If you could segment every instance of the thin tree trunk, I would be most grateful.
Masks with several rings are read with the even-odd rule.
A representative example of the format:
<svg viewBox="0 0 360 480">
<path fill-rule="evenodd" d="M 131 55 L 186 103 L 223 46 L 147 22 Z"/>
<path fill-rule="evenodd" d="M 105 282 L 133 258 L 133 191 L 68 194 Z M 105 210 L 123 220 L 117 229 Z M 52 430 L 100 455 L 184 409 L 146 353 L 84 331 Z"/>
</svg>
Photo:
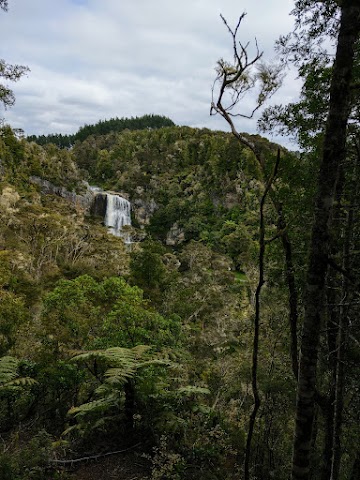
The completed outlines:
<svg viewBox="0 0 360 480">
<path fill-rule="evenodd" d="M 334 427 L 335 417 L 335 402 L 337 383 L 337 363 L 340 315 L 340 310 L 339 306 L 342 298 L 338 272 L 329 269 L 325 280 L 326 288 L 327 318 L 326 326 L 327 334 L 327 342 L 329 369 L 329 381 L 328 394 L 324 396 L 324 402 L 321 407 L 322 413 L 325 419 L 324 434 L 324 444 L 322 456 L 321 476 L 321 480 L 330 480 L 332 468 Z M 345 177 L 343 164 L 341 164 L 336 189 L 336 199 L 332 217 L 332 231 L 336 232 L 338 239 L 336 249 L 332 248 L 333 256 L 341 258 L 345 246 L 341 246 L 344 230 L 344 223 L 345 219 L 343 214 L 342 199 L 344 192 Z"/>
<path fill-rule="evenodd" d="M 334 404 L 334 423 L 330 480 L 338 480 L 340 472 L 341 448 L 341 437 L 344 402 L 345 378 L 345 363 L 348 344 L 349 314 L 349 308 L 341 304 L 339 318 L 338 345 L 335 375 L 336 373 L 336 384 Z M 343 252 L 343 263 L 342 267 L 345 272 L 348 272 L 350 268 L 350 254 L 354 232 L 354 207 L 350 206 L 347 216 L 347 222 L 345 230 L 345 234 Z M 347 277 L 343 275 L 342 286 L 342 299 L 347 299 L 347 303 L 351 302 L 350 283 Z M 359 188 L 357 178 L 357 165 L 354 166 L 353 183 L 355 187 L 352 196 L 351 201 L 359 197 Z"/>
<path fill-rule="evenodd" d="M 292 251 L 292 246 L 287 231 L 287 224 L 283 212 L 282 204 L 276 200 L 276 193 L 271 184 L 269 192 L 269 196 L 277 214 L 277 224 L 278 230 L 281 234 L 282 245 L 285 257 L 285 274 L 289 297 L 289 310 L 290 342 L 290 353 L 293 373 L 296 379 L 298 378 L 298 344 L 297 335 L 298 313 L 298 298 L 295 278 Z M 261 152 L 254 143 L 249 140 L 243 135 L 236 130 L 233 119 L 219 101 L 217 104 L 217 110 L 228 123 L 232 133 L 239 142 L 249 148 L 253 153 L 264 176 L 266 173 L 265 161 Z"/>
<path fill-rule="evenodd" d="M 133 439 L 134 433 L 134 424 L 135 402 L 135 391 L 134 382 L 132 378 L 128 378 L 124 385 L 125 400 L 124 409 L 124 434 L 126 442 L 130 444 Z"/>
<path fill-rule="evenodd" d="M 286 230 L 287 225 L 283 215 L 282 208 L 280 205 L 276 205 L 276 207 L 278 218 L 278 229 L 284 232 L 281 237 L 285 258 L 285 270 L 286 282 L 288 287 L 289 297 L 289 310 L 290 342 L 290 351 L 293 374 L 296 379 L 298 379 L 298 346 L 297 335 L 298 313 L 298 298 L 292 256 L 292 246 Z"/>
<path fill-rule="evenodd" d="M 315 205 L 314 220 L 310 249 L 310 256 L 307 277 L 307 284 L 305 300 L 305 311 L 301 345 L 301 351 L 298 382 L 292 475 L 292 480 L 310 480 L 310 456 L 312 431 L 314 418 L 314 404 L 318 350 L 324 303 L 324 291 L 327 268 L 330 241 L 329 236 L 330 219 L 339 167 L 345 156 L 346 130 L 350 107 L 350 88 L 354 59 L 354 46 L 360 32 L 360 0 L 344 0 L 342 4 L 340 27 L 336 54 L 330 90 L 329 116 L 326 125 L 323 152 L 318 181 L 318 191 Z"/>
<path fill-rule="evenodd" d="M 250 467 L 251 447 L 256 418 L 256 417 L 261 404 L 257 381 L 258 358 L 260 323 L 260 303 L 261 289 L 265 282 L 264 275 L 264 264 L 266 243 L 265 236 L 265 226 L 264 209 L 267 196 L 271 188 L 273 182 L 276 176 L 280 160 L 280 150 L 278 151 L 276 162 L 273 173 L 267 183 L 260 202 L 260 214 L 259 237 L 259 278 L 255 296 L 255 307 L 254 330 L 253 344 L 252 365 L 252 389 L 254 401 L 253 409 L 250 416 L 248 432 L 246 444 L 244 468 L 244 476 L 245 480 L 249 480 L 250 476 Z"/>
</svg>

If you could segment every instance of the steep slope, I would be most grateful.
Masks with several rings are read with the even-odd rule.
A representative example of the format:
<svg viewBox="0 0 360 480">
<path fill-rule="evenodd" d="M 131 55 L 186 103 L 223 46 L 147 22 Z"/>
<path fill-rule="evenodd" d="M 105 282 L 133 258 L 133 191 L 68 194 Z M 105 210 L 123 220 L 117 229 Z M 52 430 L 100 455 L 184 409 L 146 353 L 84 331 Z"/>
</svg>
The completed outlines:
<svg viewBox="0 0 360 480">
<path fill-rule="evenodd" d="M 0 476 L 9 470 L 16 480 L 39 471 L 47 479 L 56 475 L 53 459 L 80 458 L 134 447 L 149 456 L 153 478 L 231 478 L 243 453 L 247 419 L 251 404 L 250 377 L 253 305 L 252 300 L 257 278 L 258 234 L 258 204 L 264 184 L 251 152 L 239 145 L 229 134 L 181 127 L 169 127 L 156 130 L 130 131 L 89 137 L 68 152 L 50 144 L 44 147 L 17 137 L 8 129 L 3 129 L 0 138 L 1 177 L 0 332 L 0 355 L 13 365 L 12 378 L 19 379 L 15 390 L 0 381 L 0 422 L 7 448 L 0 455 Z M 260 430 L 257 440 L 259 451 L 271 452 L 280 466 L 283 454 L 291 440 L 287 432 L 293 389 L 289 366 L 286 295 L 281 274 L 282 256 L 275 241 L 269 248 L 267 263 L 267 285 L 264 290 L 260 377 L 264 395 L 270 395 L 273 407 L 263 413 L 268 421 L 271 417 L 271 436 Z M 75 200 L 86 191 L 85 181 L 122 194 L 132 202 L 133 244 L 126 248 L 122 240 L 108 233 L 103 218 L 91 216 L 89 207 Z M 289 191 L 289 177 L 296 176 L 303 160 L 283 151 L 284 166 L 277 180 L 277 190 L 287 202 L 283 209 L 292 217 L 295 232 L 308 211 L 301 184 Z M 272 169 L 276 147 L 260 137 L 254 137 Z M 271 207 L 266 207 L 266 232 L 269 239 L 277 232 Z M 98 465 L 108 465 L 110 476 L 121 468 L 122 456 L 107 463 L 100 459 Z M 286 422 L 273 416 L 286 405 Z M 91 478 L 88 467 L 79 469 L 79 478 Z M 306 234 L 298 244 L 296 255 L 301 256 Z M 12 435 L 22 438 L 20 443 L 12 442 Z"/>
</svg>

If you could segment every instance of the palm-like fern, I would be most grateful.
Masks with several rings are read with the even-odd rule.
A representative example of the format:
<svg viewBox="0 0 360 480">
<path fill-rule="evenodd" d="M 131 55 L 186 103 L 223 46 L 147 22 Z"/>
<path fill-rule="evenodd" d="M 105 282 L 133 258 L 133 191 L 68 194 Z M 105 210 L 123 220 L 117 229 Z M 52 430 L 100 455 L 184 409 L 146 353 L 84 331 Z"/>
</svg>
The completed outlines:
<svg viewBox="0 0 360 480">
<path fill-rule="evenodd" d="M 104 380 L 94 392 L 94 400 L 70 409 L 69 414 L 74 416 L 78 420 L 79 424 L 68 429 L 63 433 L 68 433 L 72 430 L 86 428 L 85 422 L 90 419 L 94 422 L 91 426 L 93 428 L 103 423 L 105 415 L 113 408 L 119 411 L 124 402 L 124 385 L 136 376 L 139 370 L 152 365 L 168 366 L 170 362 L 156 358 L 152 358 L 149 354 L 151 347 L 142 345 L 139 345 L 131 349 L 127 348 L 115 347 L 104 350 L 96 350 L 77 353 L 71 360 L 80 363 L 87 362 L 96 360 L 103 363 L 108 367 L 104 374 Z"/>
<path fill-rule="evenodd" d="M 68 428 L 63 434 L 76 430 L 83 434 L 99 428 L 105 428 L 114 423 L 115 418 L 120 418 L 124 425 L 128 419 L 132 424 L 132 415 L 134 411 L 127 400 L 135 395 L 135 386 L 141 389 L 142 382 L 136 382 L 141 370 L 149 367 L 150 371 L 140 377 L 147 385 L 145 389 L 150 404 L 165 402 L 168 406 L 173 400 L 178 405 L 179 399 L 190 400 L 196 397 L 209 394 L 209 389 L 190 385 L 175 387 L 178 382 L 174 382 L 173 388 L 170 387 L 168 375 L 164 376 L 164 370 L 157 371 L 152 367 L 170 367 L 174 368 L 179 366 L 167 360 L 160 359 L 150 353 L 151 347 L 139 345 L 131 349 L 118 347 L 110 348 L 106 350 L 98 350 L 82 352 L 76 352 L 71 361 L 88 364 L 96 360 L 97 366 L 103 367 L 103 374 L 100 385 L 93 392 L 93 400 L 70 409 L 69 414 L 76 418 L 77 424 Z M 148 388 L 148 380 L 152 386 Z"/>
<path fill-rule="evenodd" d="M 13 387 L 33 385 L 36 381 L 28 377 L 19 377 L 18 372 L 19 360 L 13 357 L 9 356 L 5 356 L 0 358 L 0 391 Z"/>
</svg>

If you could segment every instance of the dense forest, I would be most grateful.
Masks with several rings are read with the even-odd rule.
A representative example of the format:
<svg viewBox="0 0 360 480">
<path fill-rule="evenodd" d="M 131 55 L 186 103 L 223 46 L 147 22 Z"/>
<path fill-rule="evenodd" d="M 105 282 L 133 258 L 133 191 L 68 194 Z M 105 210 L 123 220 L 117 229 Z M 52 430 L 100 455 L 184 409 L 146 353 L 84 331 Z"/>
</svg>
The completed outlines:
<svg viewBox="0 0 360 480">
<path fill-rule="evenodd" d="M 259 121 L 259 129 L 295 137 L 302 153 L 289 151 L 260 136 L 238 132 L 236 118 L 243 113 L 243 94 L 259 86 L 254 112 L 280 87 L 284 66 L 262 65 L 260 49 L 252 57 L 238 40 L 244 14 L 233 30 L 223 17 L 234 51 L 233 62 L 218 61 L 210 113 L 221 116 L 231 132 L 177 126 L 168 118 L 156 115 L 108 120 L 82 127 L 76 134 L 23 137 L 3 122 L 0 131 L 0 480 L 103 480 L 118 479 L 177 480 L 230 479 L 253 480 L 358 480 L 360 476 L 360 325 L 359 321 L 360 199 L 360 5 L 357 0 L 295 1 L 296 30 L 277 42 L 283 61 L 297 68 L 303 85 L 298 103 L 266 107 Z M 92 206 L 95 194 L 90 185 L 126 198 L 131 204 L 130 244 L 108 232 L 103 215 Z M 8 80 L 18 80 L 27 68 L 2 63 L 0 75 Z M 0 99 L 4 104 L 13 102 L 12 90 L 1 88 Z M 331 42 L 337 47 L 335 57 L 324 49 Z M 0 8 L 6 9 L 8 2 L 0 0 Z"/>
<path fill-rule="evenodd" d="M 173 121 L 166 117 L 157 115 L 145 115 L 141 117 L 127 118 L 112 118 L 108 120 L 101 120 L 94 125 L 85 125 L 82 127 L 74 134 L 65 135 L 61 134 L 53 134 L 36 136 L 34 135 L 27 137 L 28 141 L 34 141 L 40 145 L 43 145 L 51 143 L 61 148 L 70 148 L 78 141 L 82 142 L 92 135 L 104 135 L 113 132 L 120 132 L 127 129 L 130 130 L 136 130 L 148 128 L 151 129 L 165 127 L 174 125 Z"/>
</svg>

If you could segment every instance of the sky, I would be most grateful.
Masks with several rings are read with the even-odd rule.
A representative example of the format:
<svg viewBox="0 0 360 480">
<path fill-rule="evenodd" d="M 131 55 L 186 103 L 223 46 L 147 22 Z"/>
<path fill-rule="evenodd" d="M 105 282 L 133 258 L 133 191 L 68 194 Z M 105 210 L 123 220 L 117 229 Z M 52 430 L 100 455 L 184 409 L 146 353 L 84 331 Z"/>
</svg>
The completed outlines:
<svg viewBox="0 0 360 480">
<path fill-rule="evenodd" d="M 293 0 L 118 0 L 9 0 L 9 12 L 0 12 L 0 55 L 7 63 L 27 65 L 31 71 L 17 83 L 10 85 L 16 96 L 16 105 L 0 114 L 12 127 L 24 129 L 26 135 L 56 133 L 75 133 L 80 126 L 106 119 L 155 114 L 169 116 L 176 124 L 220 130 L 228 130 L 223 118 L 210 116 L 211 90 L 215 75 L 216 62 L 221 57 L 232 60 L 231 38 L 220 17 L 221 13 L 231 26 L 235 26 L 239 17 L 243 12 L 247 13 L 241 28 L 240 38 L 245 45 L 249 40 L 251 49 L 256 38 L 267 62 L 272 62 L 275 55 L 273 47 L 278 35 L 287 33 L 293 29 L 293 19 L 289 14 L 293 6 Z M 281 88 L 272 99 L 271 103 L 287 103 L 297 99 L 300 83 L 290 74 Z M 239 131 L 256 133 L 256 120 L 238 119 L 237 126 Z M 251 111 L 253 105 L 251 96 L 244 99 L 241 104 L 242 114 Z M 287 144 L 289 140 L 276 137 L 278 143 Z"/>
</svg>

